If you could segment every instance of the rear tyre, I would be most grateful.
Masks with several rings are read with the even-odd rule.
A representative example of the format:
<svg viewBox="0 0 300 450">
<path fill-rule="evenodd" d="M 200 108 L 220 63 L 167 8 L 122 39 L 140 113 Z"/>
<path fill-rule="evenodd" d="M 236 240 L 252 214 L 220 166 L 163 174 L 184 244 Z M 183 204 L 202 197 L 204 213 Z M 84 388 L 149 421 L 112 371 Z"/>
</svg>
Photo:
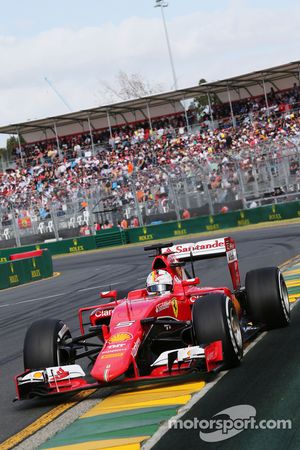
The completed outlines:
<svg viewBox="0 0 300 450">
<path fill-rule="evenodd" d="M 290 322 L 290 307 L 287 288 L 280 270 L 276 267 L 269 267 L 250 271 L 246 275 L 245 284 L 247 301 L 246 306 L 247 311 L 252 321 L 256 324 L 263 324 L 269 329 L 287 326 Z"/>
<path fill-rule="evenodd" d="M 34 322 L 27 331 L 24 342 L 23 352 L 24 368 L 27 369 L 39 369 L 71 363 L 75 358 L 75 351 L 63 344 L 65 340 L 72 337 L 71 336 L 69 329 L 62 321 L 54 319 L 44 319 Z"/>
<path fill-rule="evenodd" d="M 223 356 L 223 360 L 226 368 L 230 368 L 238 365 L 243 357 L 243 343 L 242 334 L 238 317 L 231 299 L 223 294 L 208 294 L 197 300 L 193 306 L 192 315 L 193 328 L 195 339 L 197 344 L 208 344 L 218 340 L 222 340 Z"/>
</svg>

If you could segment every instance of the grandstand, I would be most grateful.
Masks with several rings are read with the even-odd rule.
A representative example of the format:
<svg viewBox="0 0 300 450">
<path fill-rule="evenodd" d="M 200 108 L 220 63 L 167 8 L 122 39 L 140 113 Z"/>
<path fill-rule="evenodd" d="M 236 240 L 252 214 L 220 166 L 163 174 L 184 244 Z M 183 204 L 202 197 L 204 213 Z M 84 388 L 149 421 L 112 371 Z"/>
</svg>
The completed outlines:
<svg viewBox="0 0 300 450">
<path fill-rule="evenodd" d="M 93 233 L 97 229 L 123 223 L 134 226 L 183 218 L 183 211 L 189 210 L 190 216 L 216 213 L 226 206 L 230 210 L 297 198 L 300 190 L 299 152 L 300 122 L 298 113 L 300 98 L 299 83 L 300 61 L 216 82 L 203 84 L 194 87 L 53 117 L 1 127 L 0 132 L 18 136 L 19 145 L 15 150 L 12 161 L 2 162 L 0 193 L 1 218 L 0 233 L 2 247 L 16 238 L 17 244 L 54 238 Z M 187 111 L 182 102 L 203 96 L 207 97 L 207 107 L 200 116 L 193 102 Z M 216 95 L 219 103 L 212 103 Z"/>
</svg>

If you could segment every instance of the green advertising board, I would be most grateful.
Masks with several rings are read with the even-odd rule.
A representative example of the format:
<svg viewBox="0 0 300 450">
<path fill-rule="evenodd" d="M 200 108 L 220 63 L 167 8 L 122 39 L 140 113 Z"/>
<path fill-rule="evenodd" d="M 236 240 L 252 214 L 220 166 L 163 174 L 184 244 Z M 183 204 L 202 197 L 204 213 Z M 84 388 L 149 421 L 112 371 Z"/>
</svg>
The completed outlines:
<svg viewBox="0 0 300 450">
<path fill-rule="evenodd" d="M 0 263 L 0 289 L 3 289 L 16 286 L 49 277 L 53 276 L 53 272 L 52 257 L 49 250 L 45 250 L 41 256 L 37 256 L 5 262 Z"/>
<path fill-rule="evenodd" d="M 288 203 L 281 203 L 243 210 L 229 212 L 222 214 L 198 217 L 186 220 L 170 222 L 123 230 L 116 227 L 111 229 L 98 231 L 95 236 L 89 236 L 51 242 L 17 248 L 0 250 L 0 262 L 8 261 L 10 254 L 30 251 L 38 249 L 48 249 L 51 255 L 64 254 L 74 254 L 89 250 L 133 243 L 145 243 L 163 238 L 169 238 L 174 241 L 177 238 L 186 236 L 192 233 L 203 233 L 231 228 L 246 226 L 263 222 L 271 222 L 300 217 L 300 201 L 296 201 Z"/>
<path fill-rule="evenodd" d="M 0 262 L 4 262 L 9 260 L 9 256 L 14 253 L 20 253 L 42 249 L 48 249 L 52 256 L 58 254 L 78 253 L 89 250 L 96 249 L 96 245 L 94 236 L 90 236 L 88 237 L 80 237 L 72 239 L 62 240 L 58 241 L 26 246 L 15 248 L 0 250 Z"/>
<path fill-rule="evenodd" d="M 288 203 L 281 203 L 244 210 L 228 212 L 223 214 L 204 216 L 177 222 L 170 222 L 131 229 L 127 230 L 129 243 L 144 242 L 156 240 L 162 238 L 178 238 L 193 233 L 208 232 L 222 230 L 228 228 L 241 227 L 264 222 L 271 222 L 300 217 L 300 201 Z"/>
</svg>

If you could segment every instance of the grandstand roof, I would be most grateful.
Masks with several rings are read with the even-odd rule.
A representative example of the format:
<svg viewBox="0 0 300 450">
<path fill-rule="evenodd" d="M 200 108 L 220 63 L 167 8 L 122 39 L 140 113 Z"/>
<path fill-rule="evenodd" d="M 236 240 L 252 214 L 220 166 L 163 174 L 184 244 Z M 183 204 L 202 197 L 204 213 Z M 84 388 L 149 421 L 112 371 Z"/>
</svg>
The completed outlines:
<svg viewBox="0 0 300 450">
<path fill-rule="evenodd" d="M 89 131 L 88 117 L 93 129 L 103 129 L 109 127 L 108 114 L 110 119 L 111 126 L 119 125 L 148 119 L 148 109 L 152 118 L 184 111 L 181 101 L 185 99 L 190 99 L 210 93 L 216 93 L 223 104 L 228 102 L 228 89 L 231 101 L 236 101 L 241 99 L 264 95 L 264 85 L 268 93 L 272 86 L 275 91 L 291 88 L 296 81 L 300 85 L 300 60 L 290 63 L 218 81 L 204 83 L 200 85 L 121 102 L 51 117 L 4 126 L 0 127 L 0 134 L 15 134 L 19 132 L 27 142 L 34 142 L 55 137 L 55 125 L 59 136 L 62 136 Z"/>
</svg>

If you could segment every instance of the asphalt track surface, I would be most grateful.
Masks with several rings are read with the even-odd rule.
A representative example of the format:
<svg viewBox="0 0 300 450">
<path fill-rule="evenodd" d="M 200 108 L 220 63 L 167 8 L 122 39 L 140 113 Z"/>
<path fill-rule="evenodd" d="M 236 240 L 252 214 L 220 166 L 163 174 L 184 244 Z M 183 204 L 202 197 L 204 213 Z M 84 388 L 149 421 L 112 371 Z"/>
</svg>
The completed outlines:
<svg viewBox="0 0 300 450">
<path fill-rule="evenodd" d="M 99 291 L 111 288 L 119 290 L 119 298 L 129 290 L 143 286 L 147 275 L 150 271 L 151 261 L 144 252 L 142 247 L 131 247 L 62 257 L 54 260 L 54 270 L 62 274 L 58 277 L 0 292 L 0 443 L 20 431 L 57 405 L 61 400 L 20 402 L 12 403 L 15 393 L 13 376 L 23 371 L 22 354 L 23 342 L 26 330 L 33 321 L 45 317 L 61 319 L 68 324 L 73 334 L 78 334 L 77 308 L 99 303 L 98 296 Z M 269 333 L 249 352 L 240 368 L 230 371 L 193 407 L 186 417 L 210 418 L 215 414 L 227 407 L 240 404 L 250 404 L 257 408 L 258 415 L 264 419 L 291 418 L 299 424 L 300 373 L 299 356 L 300 328 L 300 308 L 298 304 L 294 309 L 292 326 L 283 330 L 276 330 Z M 285 225 L 276 227 L 235 232 L 230 234 L 235 238 L 237 244 L 242 280 L 248 270 L 261 267 L 281 264 L 300 253 L 300 224 Z M 250 449 L 271 448 L 285 449 L 300 448 L 300 438 L 295 429 L 283 432 L 275 431 L 246 431 L 235 437 L 219 444 L 207 444 L 199 439 L 199 431 L 173 430 L 167 433 L 154 448 L 158 450 L 172 447 L 177 449 L 206 447 L 227 449 L 240 448 Z M 222 257 L 218 259 L 198 262 L 196 271 L 200 276 L 201 284 L 214 286 L 230 284 L 225 261 Z M 273 435 L 273 445 L 268 445 Z M 201 240 L 207 237 L 202 235 Z"/>
<path fill-rule="evenodd" d="M 194 449 L 233 450 L 300 450 L 300 371 L 299 357 L 300 329 L 300 305 L 296 304 L 292 315 L 293 321 L 290 327 L 280 330 L 272 330 L 246 355 L 241 366 L 229 372 L 202 398 L 180 419 L 184 421 L 194 421 L 195 417 L 199 421 L 208 421 L 219 418 L 228 419 L 227 414 L 213 417 L 228 408 L 239 405 L 252 405 L 256 410 L 257 425 L 260 420 L 276 420 L 287 419 L 292 421 L 292 429 L 251 429 L 242 431 L 241 433 L 226 440 L 218 442 L 206 442 L 199 437 L 199 425 L 194 429 L 173 429 L 165 434 L 153 448 L 153 450 L 162 450 L 174 448 L 178 450 Z M 207 430 L 201 430 L 209 437 Z"/>
</svg>

